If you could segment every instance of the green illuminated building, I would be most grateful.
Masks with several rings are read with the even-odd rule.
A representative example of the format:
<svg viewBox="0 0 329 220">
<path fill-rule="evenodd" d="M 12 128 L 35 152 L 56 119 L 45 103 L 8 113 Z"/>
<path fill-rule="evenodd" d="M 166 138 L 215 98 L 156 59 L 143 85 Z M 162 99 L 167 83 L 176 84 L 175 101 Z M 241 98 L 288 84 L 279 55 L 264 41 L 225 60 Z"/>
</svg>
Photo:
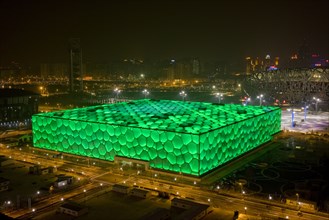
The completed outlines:
<svg viewBox="0 0 329 220">
<path fill-rule="evenodd" d="M 34 146 L 41 148 L 112 161 L 118 156 L 140 160 L 149 161 L 149 167 L 199 176 L 251 150 L 272 139 L 272 135 L 280 131 L 281 123 L 281 109 L 277 107 L 263 106 L 245 106 L 229 104 L 224 105 L 198 102 L 188 102 L 164 100 L 145 100 L 140 100 L 75 109 L 34 115 L 32 121 Z"/>
</svg>

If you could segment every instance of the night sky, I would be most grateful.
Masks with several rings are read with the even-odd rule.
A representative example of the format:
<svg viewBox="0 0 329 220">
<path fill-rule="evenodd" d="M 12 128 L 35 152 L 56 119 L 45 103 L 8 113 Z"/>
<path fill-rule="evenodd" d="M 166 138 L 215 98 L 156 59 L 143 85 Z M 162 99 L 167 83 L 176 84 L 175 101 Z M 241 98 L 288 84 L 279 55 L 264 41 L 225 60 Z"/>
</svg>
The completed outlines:
<svg viewBox="0 0 329 220">
<path fill-rule="evenodd" d="M 12 61 L 27 65 L 36 65 L 44 63 L 66 62 L 68 55 L 68 40 L 72 37 L 80 38 L 83 51 L 83 61 L 88 62 L 102 63 L 125 58 L 152 59 L 162 59 L 198 57 L 202 60 L 216 61 L 221 60 L 231 61 L 243 60 L 245 56 L 264 56 L 268 54 L 285 58 L 298 49 L 304 41 L 308 43 L 311 50 L 328 56 L 329 26 L 328 0 L 270 0 L 240 1 L 236 0 L 200 1 L 171 0 L 163 1 L 135 1 L 131 0 L 109 1 L 102 1 L 54 0 L 44 1 L 0 0 L 0 65 L 5 65 Z"/>
</svg>

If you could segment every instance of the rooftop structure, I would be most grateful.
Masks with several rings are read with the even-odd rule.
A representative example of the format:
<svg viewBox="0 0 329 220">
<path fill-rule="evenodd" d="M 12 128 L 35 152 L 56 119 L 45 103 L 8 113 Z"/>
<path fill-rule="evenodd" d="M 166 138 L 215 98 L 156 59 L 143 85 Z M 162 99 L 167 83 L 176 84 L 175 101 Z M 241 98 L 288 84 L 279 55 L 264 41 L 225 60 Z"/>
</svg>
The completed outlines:
<svg viewBox="0 0 329 220">
<path fill-rule="evenodd" d="M 97 106 L 34 115 L 32 119 L 33 123 L 34 146 L 69 153 L 113 161 L 116 156 L 138 159 L 149 162 L 151 167 L 199 176 L 270 140 L 274 134 L 280 131 L 281 115 L 281 109 L 277 107 L 263 106 L 252 106 L 230 105 L 196 102 L 187 102 L 167 100 L 148 100 L 144 99 L 128 102 Z"/>
</svg>

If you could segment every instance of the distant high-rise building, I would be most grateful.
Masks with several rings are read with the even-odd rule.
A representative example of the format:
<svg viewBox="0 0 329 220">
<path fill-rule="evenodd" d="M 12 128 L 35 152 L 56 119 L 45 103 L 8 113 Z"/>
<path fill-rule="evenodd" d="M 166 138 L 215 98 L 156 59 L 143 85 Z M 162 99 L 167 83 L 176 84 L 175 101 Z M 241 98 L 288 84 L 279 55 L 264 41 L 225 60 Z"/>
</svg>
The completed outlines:
<svg viewBox="0 0 329 220">
<path fill-rule="evenodd" d="M 44 63 L 40 64 L 40 76 L 43 77 L 53 76 L 56 77 L 61 77 L 65 76 L 68 72 L 68 65 L 63 63 L 53 63 L 51 64 L 47 63 Z"/>
<path fill-rule="evenodd" d="M 70 93 L 74 93 L 83 91 L 83 84 L 82 63 L 82 52 L 80 44 L 80 39 L 76 38 L 72 38 L 71 40 L 70 38 L 70 46 L 69 50 L 70 56 L 70 64 L 69 85 L 69 91 Z"/>
<path fill-rule="evenodd" d="M 200 73 L 200 64 L 199 59 L 193 59 L 192 68 L 192 72 L 193 76 L 198 76 Z"/>
<path fill-rule="evenodd" d="M 265 60 L 260 59 L 257 57 L 253 59 L 252 57 L 246 57 L 246 73 L 247 75 L 253 72 L 258 71 L 262 71 L 275 70 L 278 68 L 279 62 L 279 57 L 275 57 L 274 61 L 272 60 L 271 59 L 270 55 L 266 55 L 265 58 Z"/>
</svg>

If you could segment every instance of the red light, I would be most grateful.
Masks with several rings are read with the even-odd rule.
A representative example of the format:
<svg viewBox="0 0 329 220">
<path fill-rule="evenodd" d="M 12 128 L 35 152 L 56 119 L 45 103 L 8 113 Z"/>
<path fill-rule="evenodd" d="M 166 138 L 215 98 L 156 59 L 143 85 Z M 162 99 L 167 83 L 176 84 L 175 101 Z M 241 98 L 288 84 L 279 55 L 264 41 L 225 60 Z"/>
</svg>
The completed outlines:
<svg viewBox="0 0 329 220">
<path fill-rule="evenodd" d="M 314 58 L 318 57 L 320 56 L 316 54 L 312 54 L 313 59 Z"/>
<path fill-rule="evenodd" d="M 280 102 L 278 101 L 280 100 L 276 99 L 276 103 Z"/>
<path fill-rule="evenodd" d="M 283 103 L 286 103 L 285 99 L 284 101 L 283 99 Z"/>
</svg>

